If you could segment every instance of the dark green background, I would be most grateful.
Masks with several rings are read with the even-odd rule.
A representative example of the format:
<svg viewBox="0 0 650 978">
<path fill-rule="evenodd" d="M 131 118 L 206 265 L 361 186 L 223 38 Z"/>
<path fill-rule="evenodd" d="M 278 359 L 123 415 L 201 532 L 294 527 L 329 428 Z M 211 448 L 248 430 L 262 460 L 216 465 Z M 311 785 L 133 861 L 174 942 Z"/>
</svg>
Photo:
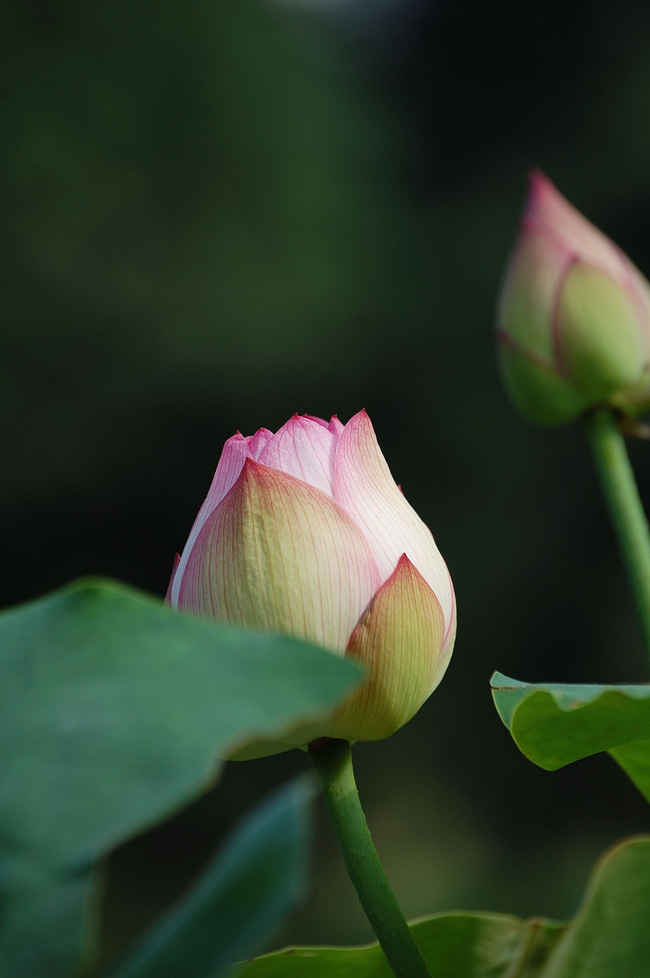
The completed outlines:
<svg viewBox="0 0 650 978">
<path fill-rule="evenodd" d="M 562 917 L 572 912 L 592 860 L 610 840 L 647 827 L 646 807 L 613 763 L 601 757 L 549 775 L 520 757 L 491 705 L 488 680 L 493 668 L 529 681 L 635 682 L 648 678 L 640 636 L 579 428 L 543 431 L 520 421 L 499 387 L 493 348 L 494 302 L 523 199 L 527 169 L 538 164 L 577 206 L 616 240 L 646 272 L 650 264 L 650 8 L 640 2 L 339 2 L 324 6 L 229 0 L 5 1 L 0 10 L 0 256 L 3 604 L 19 602 L 85 573 L 112 575 L 160 595 L 205 493 L 223 442 L 236 429 L 278 428 L 294 411 L 342 417 L 366 407 L 397 481 L 431 527 L 455 579 L 460 630 L 448 677 L 418 717 L 389 742 L 356 748 L 358 775 L 377 843 L 407 915 L 473 907 Z M 176 821 L 115 855 L 110 865 L 108 941 L 113 954 L 192 874 L 230 822 L 267 789 L 306 764 L 296 753 L 230 767 L 220 788 Z M 341 942 L 370 937 L 324 824 L 311 904 L 278 941 Z M 650 497 L 650 446 L 632 450 L 643 493 Z"/>
</svg>

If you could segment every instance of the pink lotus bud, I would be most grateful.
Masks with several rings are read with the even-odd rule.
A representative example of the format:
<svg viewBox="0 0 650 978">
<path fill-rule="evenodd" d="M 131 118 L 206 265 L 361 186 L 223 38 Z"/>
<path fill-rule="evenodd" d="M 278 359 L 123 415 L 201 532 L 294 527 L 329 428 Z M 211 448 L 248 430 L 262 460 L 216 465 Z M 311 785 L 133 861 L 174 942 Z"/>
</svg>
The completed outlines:
<svg viewBox="0 0 650 978">
<path fill-rule="evenodd" d="M 217 621 L 297 636 L 362 661 L 370 676 L 333 715 L 301 730 L 284 743 L 257 743 L 237 756 L 254 757 L 302 745 L 318 737 L 376 741 L 392 734 L 415 714 L 443 677 L 452 652 L 456 625 L 455 598 L 449 573 L 430 532 L 405 499 L 392 477 L 364 410 L 343 426 L 335 417 L 329 422 L 308 416 L 295 416 L 274 434 L 264 428 L 248 438 L 238 434 L 226 441 L 210 490 L 173 572 L 168 594 L 171 605 Z"/>
<path fill-rule="evenodd" d="M 516 405 L 529 419 L 544 424 L 564 423 L 599 405 L 609 405 L 634 416 L 650 409 L 650 285 L 619 248 L 581 215 L 538 170 L 531 173 L 529 195 L 518 240 L 505 279 L 498 315 L 499 354 L 504 381 Z"/>
</svg>

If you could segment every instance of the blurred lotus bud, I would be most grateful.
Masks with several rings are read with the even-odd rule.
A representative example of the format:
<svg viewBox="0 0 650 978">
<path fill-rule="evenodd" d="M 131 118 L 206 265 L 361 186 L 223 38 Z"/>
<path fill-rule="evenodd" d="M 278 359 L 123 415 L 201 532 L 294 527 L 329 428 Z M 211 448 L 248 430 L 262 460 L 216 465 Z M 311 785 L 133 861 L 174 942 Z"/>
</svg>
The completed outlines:
<svg viewBox="0 0 650 978">
<path fill-rule="evenodd" d="M 238 434 L 226 441 L 210 490 L 174 570 L 167 597 L 172 606 L 218 621 L 291 635 L 319 644 L 336 654 L 355 657 L 367 667 L 368 677 L 334 714 L 296 732 L 288 741 L 255 743 L 235 756 L 244 759 L 304 745 L 319 737 L 372 741 L 390 736 L 417 712 L 444 675 L 452 652 L 456 623 L 454 591 L 448 571 L 430 532 L 405 499 L 391 475 L 366 412 L 360 412 L 344 426 L 334 416 L 329 422 L 308 416 L 295 416 L 274 434 L 264 428 L 248 438 Z"/>
<path fill-rule="evenodd" d="M 537 171 L 531 173 L 529 195 L 521 226 L 520 235 L 507 270 L 498 312 L 499 357 L 505 384 L 515 404 L 528 419 L 543 424 L 567 423 L 597 405 L 608 405 L 633 416 L 650 410 L 650 285 L 618 247 L 589 222 L 562 196 L 545 176 Z"/>
</svg>

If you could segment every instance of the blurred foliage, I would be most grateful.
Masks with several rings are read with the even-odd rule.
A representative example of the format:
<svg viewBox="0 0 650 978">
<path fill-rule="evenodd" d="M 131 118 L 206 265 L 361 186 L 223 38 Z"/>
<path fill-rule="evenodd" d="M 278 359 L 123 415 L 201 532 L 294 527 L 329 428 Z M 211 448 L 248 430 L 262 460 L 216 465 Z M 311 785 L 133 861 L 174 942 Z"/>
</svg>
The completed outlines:
<svg viewBox="0 0 650 978">
<path fill-rule="evenodd" d="M 623 973 L 643 978 L 647 974 L 650 945 L 647 928 L 647 912 L 650 901 L 650 837 L 640 836 L 608 851 L 592 875 L 583 903 L 575 919 L 564 925 L 538 918 L 523 922 L 511 916 L 490 914 L 443 914 L 413 922 L 413 932 L 431 973 L 439 978 L 612 978 Z M 254 959 L 233 972 L 233 978 L 280 978 L 290 973 L 295 978 L 387 978 L 393 974 L 375 942 L 370 946 L 350 948 L 290 948 Z"/>
<path fill-rule="evenodd" d="M 193 978 L 221 978 L 233 963 L 252 955 L 256 947 L 270 936 L 304 898 L 310 866 L 310 805 L 316 790 L 312 780 L 303 775 L 275 792 L 243 820 L 229 836 L 185 899 L 160 921 L 129 959 L 109 978 L 176 978 L 190 971 Z"/>
<path fill-rule="evenodd" d="M 551 776 L 520 757 L 491 706 L 487 679 L 495 667 L 532 682 L 632 682 L 646 679 L 640 633 L 580 431 L 535 429 L 518 418 L 501 391 L 494 364 L 492 322 L 500 275 L 515 233 L 527 169 L 538 164 L 579 208 L 650 272 L 650 8 L 640 0 L 486 4 L 480 0 L 331 4 L 130 0 L 6 0 L 0 9 L 0 181 L 4 211 L 0 230 L 2 501 L 3 602 L 9 606 L 84 573 L 109 574 L 160 594 L 208 486 L 222 443 L 237 428 L 279 427 L 294 411 L 348 416 L 366 406 L 397 481 L 432 529 L 454 575 L 459 603 L 459 638 L 447 678 L 415 720 L 387 743 L 357 747 L 357 771 L 380 853 L 409 916 L 459 907 L 562 917 L 572 913 L 594 857 L 607 842 L 647 824 L 643 801 L 607 758 L 593 758 Z M 117 852 L 110 863 L 107 936 L 115 952 L 191 879 L 220 833 L 264 790 L 305 765 L 301 754 L 229 766 L 222 787 L 181 818 Z M 370 939 L 326 827 L 313 901 L 285 938 L 297 943 Z M 650 498 L 650 454 L 641 444 L 632 451 L 643 494 Z"/>
</svg>

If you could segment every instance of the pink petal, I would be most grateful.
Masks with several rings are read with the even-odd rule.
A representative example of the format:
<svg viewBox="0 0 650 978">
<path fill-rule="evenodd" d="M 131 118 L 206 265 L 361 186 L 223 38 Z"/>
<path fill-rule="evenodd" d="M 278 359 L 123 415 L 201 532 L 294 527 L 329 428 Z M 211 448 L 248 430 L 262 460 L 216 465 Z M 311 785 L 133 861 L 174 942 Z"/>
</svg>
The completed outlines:
<svg viewBox="0 0 650 978">
<path fill-rule="evenodd" d="M 331 433 L 337 436 L 340 434 L 344 427 L 336 415 L 332 416 L 329 422 L 323 419 L 308 415 L 303 415 L 304 418 L 313 421 L 322 426 L 327 428 Z"/>
<path fill-rule="evenodd" d="M 559 243 L 545 230 L 525 226 L 522 232 L 509 265 L 499 303 L 498 319 L 500 341 L 511 345 L 546 369 L 558 370 L 556 340 L 551 327 L 553 312 L 560 283 L 565 272 L 573 260 L 572 253 L 563 243 Z"/>
<path fill-rule="evenodd" d="M 309 418 L 295 415 L 269 440 L 257 459 L 263 464 L 294 476 L 319 489 L 332 498 L 334 494 L 334 461 L 336 446 L 336 437 L 320 423 Z"/>
<path fill-rule="evenodd" d="M 328 428 L 328 422 L 321 418 L 307 414 L 305 414 L 300 417 L 313 422 L 323 427 Z"/>
<path fill-rule="evenodd" d="M 557 189 L 551 181 L 538 169 L 529 174 L 529 193 L 524 220 L 524 229 L 534 230 L 538 227 L 542 228 L 554 238 L 558 245 L 568 250 L 573 257 L 577 257 L 594 264 L 619 277 L 627 260 L 611 240 L 582 215 Z"/>
<path fill-rule="evenodd" d="M 176 552 L 174 559 L 172 571 L 167 591 L 165 597 L 165 603 L 170 604 L 172 603 L 172 590 L 173 584 L 180 562 L 180 555 Z"/>
<path fill-rule="evenodd" d="M 354 522 L 324 493 L 289 474 L 248 459 L 235 486 L 208 518 L 191 550 L 180 585 L 179 606 L 214 620 L 301 637 L 342 653 L 358 620 L 380 583 L 371 551 Z"/>
<path fill-rule="evenodd" d="M 457 629 L 457 607 L 455 595 L 452 582 L 450 577 L 449 583 L 451 591 L 452 604 L 451 615 L 446 627 L 446 631 L 440 656 L 439 666 L 440 674 L 440 679 L 444 675 L 453 651 Z"/>
<path fill-rule="evenodd" d="M 186 567 L 189 555 L 200 532 L 208 518 L 236 481 L 240 474 L 246 458 L 249 454 L 249 444 L 251 440 L 238 433 L 225 442 L 209 491 L 198 513 L 181 556 L 174 578 L 170 585 L 169 601 L 173 607 L 177 607 L 178 603 L 180 583 Z"/>
<path fill-rule="evenodd" d="M 274 437 L 273 432 L 265 428 L 260 428 L 254 435 L 247 438 L 249 452 L 249 456 L 256 460 L 259 460 L 259 456 L 270 439 Z"/>
<path fill-rule="evenodd" d="M 430 531 L 408 503 L 394 481 L 384 457 L 378 445 L 372 425 L 365 411 L 361 411 L 348 422 L 338 441 L 336 459 L 335 499 L 354 521 L 368 542 L 376 561 L 382 581 L 387 580 L 394 570 L 401 555 L 405 553 L 433 590 L 441 605 L 445 616 L 446 634 L 450 634 L 454 617 L 454 594 L 450 576 L 445 563 L 437 548 Z"/>
</svg>

